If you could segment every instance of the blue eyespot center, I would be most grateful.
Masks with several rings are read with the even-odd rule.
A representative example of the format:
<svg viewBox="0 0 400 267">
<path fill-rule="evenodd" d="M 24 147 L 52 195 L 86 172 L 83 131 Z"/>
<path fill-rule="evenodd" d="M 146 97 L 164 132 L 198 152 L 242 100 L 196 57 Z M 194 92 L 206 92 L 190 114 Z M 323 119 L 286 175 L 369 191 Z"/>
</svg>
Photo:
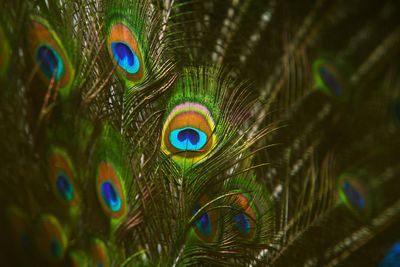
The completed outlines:
<svg viewBox="0 0 400 267">
<path fill-rule="evenodd" d="M 120 210 L 121 209 L 122 203 L 120 198 L 114 185 L 111 181 L 106 181 L 101 184 L 101 194 L 103 199 L 106 204 L 111 210 L 111 211 L 116 212 Z"/>
<path fill-rule="evenodd" d="M 56 81 L 60 80 L 63 74 L 64 70 L 64 64 L 59 54 L 51 47 L 47 45 L 42 45 L 38 48 L 37 52 L 36 59 L 39 64 L 42 71 L 48 79 L 52 79 L 54 76 Z"/>
<path fill-rule="evenodd" d="M 246 215 L 242 212 L 235 215 L 234 218 L 236 224 L 236 228 L 243 234 L 249 234 L 251 230 L 251 224 L 247 215 Z"/>
<path fill-rule="evenodd" d="M 62 253 L 60 244 L 58 240 L 56 239 L 58 238 L 53 237 L 51 240 L 50 245 L 50 249 L 53 256 L 57 258 L 60 258 Z"/>
<path fill-rule="evenodd" d="M 138 72 L 140 68 L 140 64 L 139 60 L 137 56 L 129 45 L 123 42 L 113 42 L 111 45 L 112 52 L 114 59 L 121 68 L 125 71 L 130 74 L 135 74 Z"/>
<path fill-rule="evenodd" d="M 389 250 L 382 261 L 380 262 L 379 267 L 393 267 L 400 266 L 400 242 L 396 242 Z"/>
<path fill-rule="evenodd" d="M 189 127 L 186 127 L 178 129 L 171 131 L 169 139 L 170 139 L 170 143 L 177 149 L 187 151 L 195 151 L 199 150 L 205 146 L 207 142 L 207 135 L 202 131 L 195 128 Z"/>
<path fill-rule="evenodd" d="M 335 75 L 331 73 L 328 69 L 323 66 L 320 66 L 319 69 L 319 74 L 325 85 L 330 88 L 333 92 L 335 96 L 340 96 L 342 92 L 342 90 L 340 84 L 336 78 Z"/>
<path fill-rule="evenodd" d="M 104 266 L 102 262 L 97 262 L 96 266 L 99 267 L 103 267 Z"/>
<path fill-rule="evenodd" d="M 58 191 L 61 196 L 66 202 L 70 202 L 74 197 L 74 188 L 70 181 L 68 177 L 65 173 L 61 171 L 58 175 L 56 181 L 56 187 Z"/>
<path fill-rule="evenodd" d="M 348 181 L 344 181 L 343 184 L 343 189 L 348 199 L 351 203 L 353 205 L 361 209 L 364 209 L 365 207 L 365 202 L 363 198 L 356 188 L 353 187 Z"/>
<path fill-rule="evenodd" d="M 200 215 L 201 216 L 197 218 L 195 222 L 197 228 L 203 235 L 208 237 L 209 236 L 212 234 L 212 227 L 210 217 L 207 211 L 204 214 Z M 192 211 L 192 215 L 195 215 L 200 208 L 200 207 L 197 203 L 196 205 Z"/>
</svg>

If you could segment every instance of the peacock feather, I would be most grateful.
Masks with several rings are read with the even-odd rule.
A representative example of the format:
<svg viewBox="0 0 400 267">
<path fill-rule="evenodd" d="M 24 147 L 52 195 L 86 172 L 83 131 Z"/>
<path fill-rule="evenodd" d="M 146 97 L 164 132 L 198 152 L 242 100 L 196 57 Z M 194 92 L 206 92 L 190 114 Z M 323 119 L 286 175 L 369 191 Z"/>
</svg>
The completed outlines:
<svg viewBox="0 0 400 267">
<path fill-rule="evenodd" d="M 400 214 L 400 161 L 398 156 L 400 125 L 400 6 L 397 0 L 369 1 L 335 1 L 317 0 L 295 1 L 257 0 L 70 0 L 0 0 L 0 194 L 0 266 L 326 266 L 399 266 Z"/>
</svg>

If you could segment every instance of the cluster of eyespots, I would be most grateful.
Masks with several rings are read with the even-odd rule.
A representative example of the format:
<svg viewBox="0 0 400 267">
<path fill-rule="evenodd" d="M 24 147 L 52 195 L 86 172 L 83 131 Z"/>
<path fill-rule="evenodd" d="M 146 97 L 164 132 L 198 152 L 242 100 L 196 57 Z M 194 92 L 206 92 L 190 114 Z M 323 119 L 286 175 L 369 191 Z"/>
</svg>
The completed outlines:
<svg viewBox="0 0 400 267">
<path fill-rule="evenodd" d="M 175 161 L 181 162 L 187 160 L 194 162 L 204 159 L 215 145 L 216 139 L 214 132 L 215 125 L 209 110 L 204 106 L 198 103 L 190 102 L 185 102 L 174 107 L 169 114 L 165 121 L 162 132 L 162 139 L 161 148 L 164 153 L 172 156 Z"/>
<path fill-rule="evenodd" d="M 342 78 L 338 70 L 335 65 L 326 60 L 320 59 L 313 62 L 313 69 L 315 82 L 317 88 L 322 90 L 328 94 L 333 96 L 340 97 L 343 93 L 345 86 Z"/>
<path fill-rule="evenodd" d="M 247 195 L 243 194 L 238 194 L 232 197 L 231 196 L 232 208 L 232 212 L 231 210 L 232 218 L 234 223 L 234 227 L 237 231 L 240 237 L 251 240 L 255 237 L 256 231 L 256 215 L 255 210 L 251 207 L 251 201 Z"/>
<path fill-rule="evenodd" d="M 143 79 L 145 71 L 140 47 L 136 38 L 132 31 L 129 28 L 129 27 L 122 23 L 116 23 L 112 25 L 109 31 L 107 41 L 107 46 L 109 54 L 117 70 L 117 73 L 122 74 L 123 80 L 128 81 L 128 84 L 133 85 L 139 82 Z"/>
<path fill-rule="evenodd" d="M 108 267 L 110 266 L 109 261 L 107 250 L 107 248 L 103 241 L 99 239 L 93 239 L 91 243 L 90 249 L 90 253 L 93 265 L 99 267 Z"/>
<path fill-rule="evenodd" d="M 103 211 L 107 216 L 114 218 L 121 218 L 125 214 L 126 210 L 125 198 L 122 184 L 119 176 L 112 165 L 109 163 L 104 161 L 99 164 L 97 174 L 96 189 L 97 195 Z"/>
<path fill-rule="evenodd" d="M 199 239 L 208 242 L 212 242 L 216 240 L 218 231 L 218 222 L 217 220 L 218 212 L 209 208 L 205 208 L 200 214 L 197 214 L 200 210 L 202 208 L 209 202 L 209 198 L 206 196 L 202 196 L 194 206 L 192 210 L 192 216 L 198 215 L 195 218 L 194 225 L 195 233 Z"/>
<path fill-rule="evenodd" d="M 38 249 L 44 258 L 50 262 L 58 262 L 62 261 L 65 255 L 66 250 L 67 246 L 67 240 L 66 235 L 59 222 L 54 216 L 47 214 L 41 217 L 37 225 L 36 234 L 35 236 Z"/>
<path fill-rule="evenodd" d="M 339 188 L 339 195 L 342 202 L 352 210 L 359 214 L 364 215 L 368 215 L 369 201 L 367 191 L 365 186 L 362 181 L 350 175 L 345 174 L 340 176 L 338 184 Z"/>
<path fill-rule="evenodd" d="M 18 251 L 25 252 L 29 250 L 30 246 L 30 241 L 31 243 L 29 232 L 29 226 L 30 224 L 26 215 L 23 211 L 18 208 L 14 206 L 10 206 L 7 210 L 7 217 L 8 225 L 10 229 L 10 233 L 14 243 Z"/>
<path fill-rule="evenodd" d="M 30 20 L 29 33 L 30 47 L 34 62 L 38 65 L 40 75 L 45 82 L 48 83 L 52 80 L 55 80 L 60 89 L 66 88 L 71 85 L 74 75 L 74 70 L 72 67 L 67 54 L 59 38 L 46 21 L 40 18 L 34 17 Z M 60 90 L 60 94 L 64 95 L 68 93 L 69 89 Z"/>
<path fill-rule="evenodd" d="M 49 157 L 49 177 L 50 181 L 53 191 L 60 201 L 66 205 L 70 207 L 76 206 L 79 202 L 79 197 L 78 193 L 76 189 L 75 180 L 75 176 L 72 165 L 71 161 L 65 151 L 58 149 Z"/>
<path fill-rule="evenodd" d="M 400 266 L 400 242 L 398 241 L 388 250 L 385 256 L 382 260 L 379 265 L 379 267 L 396 267 Z"/>
</svg>

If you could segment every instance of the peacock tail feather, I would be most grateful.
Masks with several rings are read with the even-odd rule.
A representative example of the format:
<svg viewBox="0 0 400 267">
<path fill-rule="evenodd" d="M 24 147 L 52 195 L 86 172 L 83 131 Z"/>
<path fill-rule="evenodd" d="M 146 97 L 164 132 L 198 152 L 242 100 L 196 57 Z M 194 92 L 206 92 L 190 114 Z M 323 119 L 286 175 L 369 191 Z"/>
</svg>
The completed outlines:
<svg viewBox="0 0 400 267">
<path fill-rule="evenodd" d="M 309 0 L 305 1 L 215 0 L 45 0 L 0 0 L 0 194 L 0 266 L 325 266 L 399 266 L 400 188 L 399 134 L 400 130 L 400 6 L 397 0 L 371 1 L 341 1 Z"/>
</svg>

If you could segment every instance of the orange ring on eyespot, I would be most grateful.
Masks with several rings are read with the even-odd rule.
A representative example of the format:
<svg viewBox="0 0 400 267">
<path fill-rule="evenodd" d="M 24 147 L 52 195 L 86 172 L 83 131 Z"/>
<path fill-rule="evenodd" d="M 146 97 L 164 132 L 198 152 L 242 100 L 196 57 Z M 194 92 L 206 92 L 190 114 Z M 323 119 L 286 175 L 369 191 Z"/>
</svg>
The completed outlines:
<svg viewBox="0 0 400 267">
<path fill-rule="evenodd" d="M 174 158 L 178 160 L 183 159 L 188 159 L 196 161 L 200 160 L 210 152 L 216 143 L 216 137 L 214 133 L 214 124 L 211 115 L 206 107 L 198 103 L 192 102 L 185 102 L 174 107 L 165 121 L 162 132 L 162 137 L 161 150 L 168 155 L 172 154 Z"/>
<path fill-rule="evenodd" d="M 105 267 L 109 267 L 109 258 L 107 252 L 107 248 L 103 241 L 99 239 L 95 239 L 91 241 L 90 250 L 90 255 L 93 262 L 96 266 L 100 266 L 99 263 L 101 263 L 101 266 Z"/>
<path fill-rule="evenodd" d="M 50 214 L 46 214 L 41 217 L 36 231 L 36 239 L 37 245 L 39 250 L 46 259 L 51 262 L 61 262 L 65 255 L 68 241 L 66 235 L 57 218 Z"/>
<path fill-rule="evenodd" d="M 166 130 L 178 129 L 186 127 L 193 127 L 202 130 L 206 135 L 208 140 L 202 148 L 198 151 L 185 151 L 185 158 L 191 158 L 198 157 L 199 155 L 209 151 L 212 146 L 212 142 L 210 142 L 210 138 L 212 135 L 212 131 L 205 118 L 200 114 L 196 112 L 187 112 L 176 115 L 167 127 Z M 179 150 L 172 145 L 168 134 L 164 134 L 164 142 L 169 152 L 173 154 L 178 153 L 183 151 Z M 195 121 L 197 123 L 192 123 Z"/>
<path fill-rule="evenodd" d="M 38 64 L 36 57 L 40 48 L 46 47 L 55 53 L 57 57 L 61 59 L 63 66 L 62 75 L 61 73 L 58 82 L 61 89 L 71 84 L 74 74 L 71 64 L 65 53 L 65 50 L 60 46 L 61 44 L 56 34 L 46 25 L 40 21 L 32 18 L 29 28 L 28 33 L 29 31 L 30 48 L 34 62 Z M 47 77 L 45 73 L 39 68 L 40 75 L 45 82 L 50 82 L 51 78 Z"/>
<path fill-rule="evenodd" d="M 101 206 L 103 211 L 107 216 L 118 219 L 124 215 L 126 210 L 125 198 L 122 186 L 119 178 L 117 174 L 112 165 L 104 161 L 99 164 L 98 168 L 96 186 L 96 192 Z"/>
<path fill-rule="evenodd" d="M 134 35 L 128 27 L 122 23 L 115 23 L 111 28 L 107 40 L 107 48 L 111 59 L 119 72 L 123 74 L 129 81 L 136 82 L 141 80 L 144 76 L 144 64 L 141 53 L 139 45 Z M 123 68 L 118 63 L 115 59 L 115 56 L 113 52 L 113 43 L 123 43 L 128 46 L 131 50 L 136 56 L 139 61 L 140 66 L 137 72 L 133 74 L 128 72 Z"/>
<path fill-rule="evenodd" d="M 50 157 L 49 164 L 49 177 L 52 188 L 58 199 L 64 204 L 68 206 L 72 207 L 76 206 L 79 202 L 79 195 L 76 189 L 75 181 L 75 177 L 70 165 L 67 160 L 60 154 L 55 153 Z M 63 183 L 64 190 L 61 188 L 59 188 L 60 182 Z M 61 177 L 63 181 L 59 181 Z"/>
</svg>

